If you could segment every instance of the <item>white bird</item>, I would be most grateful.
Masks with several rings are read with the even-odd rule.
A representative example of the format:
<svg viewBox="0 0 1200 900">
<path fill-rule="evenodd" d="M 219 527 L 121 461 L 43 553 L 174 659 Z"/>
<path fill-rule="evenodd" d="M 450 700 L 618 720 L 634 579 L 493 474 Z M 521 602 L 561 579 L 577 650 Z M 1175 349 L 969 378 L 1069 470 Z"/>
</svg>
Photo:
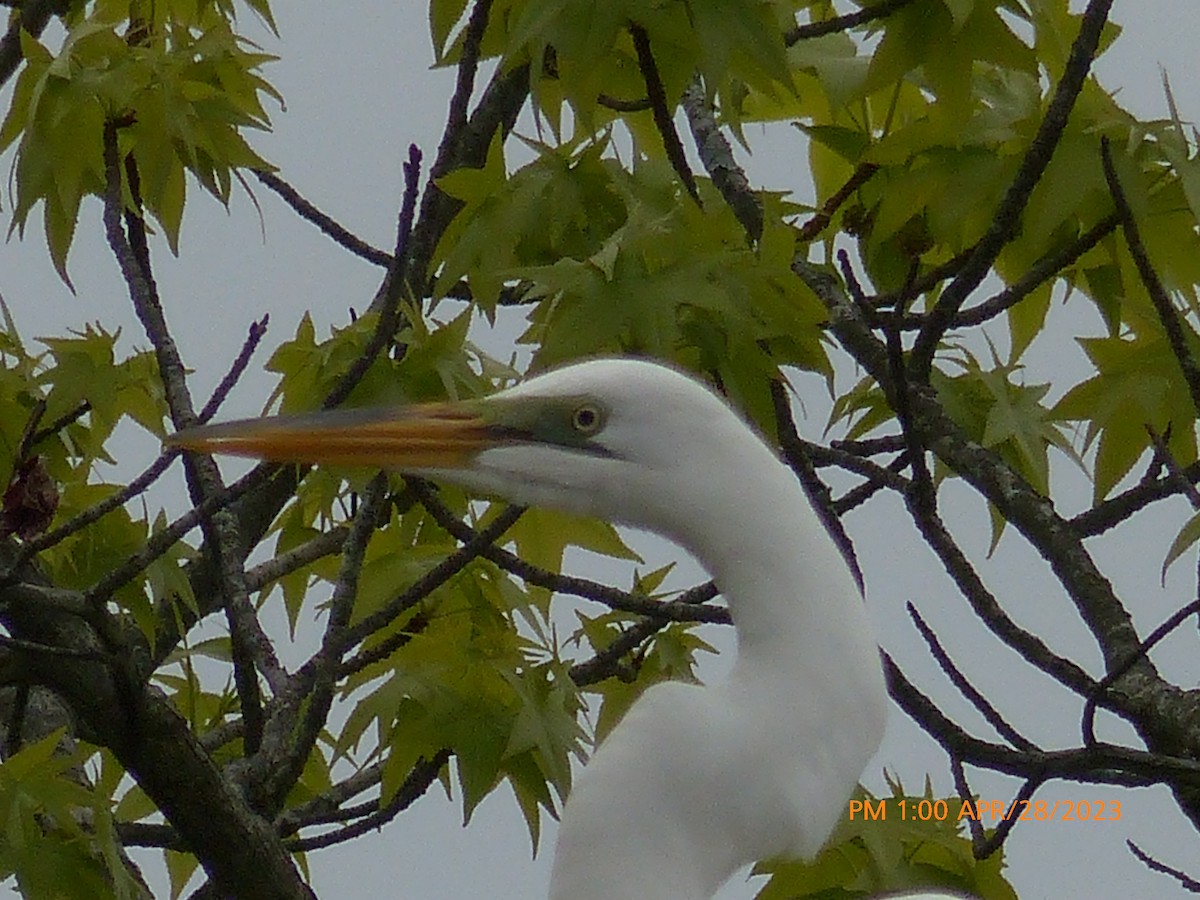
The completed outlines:
<svg viewBox="0 0 1200 900">
<path fill-rule="evenodd" d="M 239 422 L 184 431 L 171 441 L 186 448 L 280 460 L 380 466 L 462 485 L 471 490 L 649 529 L 682 545 L 704 563 L 727 601 L 737 633 L 737 659 L 726 681 L 708 686 L 666 682 L 649 688 L 597 750 L 577 780 L 563 810 L 550 886 L 550 900 L 702 900 L 710 897 L 739 867 L 768 856 L 814 857 L 831 833 L 885 730 L 886 694 L 878 651 L 859 589 L 792 472 L 723 400 L 697 381 L 666 366 L 644 361 L 600 359 L 562 367 L 481 400 L 389 410 L 355 410 Z"/>
</svg>

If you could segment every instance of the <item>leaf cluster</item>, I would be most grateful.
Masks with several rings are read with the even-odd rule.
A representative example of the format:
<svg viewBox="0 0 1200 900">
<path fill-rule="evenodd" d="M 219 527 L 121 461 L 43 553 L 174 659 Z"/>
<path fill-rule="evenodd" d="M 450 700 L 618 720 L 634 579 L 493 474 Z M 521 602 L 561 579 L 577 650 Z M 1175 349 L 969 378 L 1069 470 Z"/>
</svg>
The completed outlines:
<svg viewBox="0 0 1200 900">
<path fill-rule="evenodd" d="M 227 204 L 236 168 L 270 168 L 246 141 L 243 132 L 270 126 L 262 96 L 283 99 L 258 72 L 272 59 L 235 33 L 228 17 L 231 3 L 153 3 L 148 17 L 130 0 L 108 0 L 81 6 L 64 20 L 67 32 L 61 46 L 54 51 L 23 31 L 20 46 L 25 62 L 0 132 L 0 150 L 16 144 L 14 170 L 16 193 L 10 229 L 23 233 L 30 213 L 40 205 L 49 253 L 61 277 L 69 283 L 66 262 L 84 196 L 101 196 L 105 185 L 102 135 L 107 122 L 121 125 L 121 155 L 136 166 L 137 180 L 125 188 L 138 193 L 138 201 L 128 200 L 130 209 L 144 203 L 176 253 L 186 194 L 186 172 L 218 200 Z M 250 5 L 270 22 L 270 12 L 264 0 Z"/>
</svg>

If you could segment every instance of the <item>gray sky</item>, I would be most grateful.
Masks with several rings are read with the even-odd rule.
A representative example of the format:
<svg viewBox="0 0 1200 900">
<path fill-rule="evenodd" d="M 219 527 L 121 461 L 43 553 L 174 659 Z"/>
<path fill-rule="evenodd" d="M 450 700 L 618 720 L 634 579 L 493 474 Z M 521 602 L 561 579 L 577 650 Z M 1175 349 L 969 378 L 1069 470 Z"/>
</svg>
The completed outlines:
<svg viewBox="0 0 1200 900">
<path fill-rule="evenodd" d="M 266 74 L 287 99 L 287 112 L 273 111 L 275 132 L 254 137 L 254 145 L 309 199 L 377 247 L 391 247 L 400 192 L 400 164 L 411 141 L 433 157 L 454 75 L 432 70 L 424 3 L 356 0 L 338 4 L 276 4 L 282 40 L 250 31 L 281 59 Z M 195 370 L 193 393 L 203 398 L 224 372 L 253 319 L 271 312 L 266 349 L 291 336 L 303 311 L 312 310 L 319 330 L 368 305 L 381 273 L 334 246 L 265 191 L 258 191 L 265 223 L 242 194 L 235 196 L 230 214 L 194 189 L 189 195 L 178 261 L 157 241 L 155 260 L 162 294 L 184 358 Z M 310 857 L 318 895 L 327 900 L 381 896 L 447 900 L 477 895 L 507 900 L 545 896 L 554 828 L 546 827 L 541 854 L 533 861 L 524 824 L 506 788 L 482 803 L 469 828 L 462 828 L 459 802 L 434 790 L 383 832 Z M 909 675 L 969 722 L 975 721 L 929 660 L 902 608 L 913 599 L 970 674 L 1036 740 L 1062 745 L 1078 741 L 1078 707 L 1016 661 L 970 621 L 966 608 L 914 534 L 895 499 L 879 499 L 846 520 L 866 570 L 871 611 L 882 643 L 897 656 Z M 1196 836 L 1164 789 L 1122 792 L 1055 783 L 1038 796 L 1073 800 L 1119 798 L 1124 805 L 1121 823 L 1033 824 L 1017 828 L 1008 846 L 1012 877 L 1022 897 L 1111 896 L 1185 896 L 1169 879 L 1147 872 L 1123 847 L 1129 837 L 1164 861 L 1200 874 L 1194 865 Z M 41 242 L 40 222 L 32 222 L 26 240 L 0 245 L 0 289 L 26 339 L 94 322 L 124 329 L 125 347 L 146 345 L 100 230 L 98 203 L 85 204 L 69 267 L 80 293 L 73 297 L 57 279 Z M 1194 0 L 1116 3 L 1115 17 L 1127 33 L 1098 66 L 1104 84 L 1141 118 L 1166 117 L 1158 66 L 1167 68 L 1183 118 L 1200 121 L 1200 101 L 1192 89 L 1200 9 Z M 983 506 L 958 484 L 949 486 L 946 517 L 1002 601 L 1017 619 L 1096 671 L 1099 657 L 1046 568 L 1011 533 L 987 562 L 987 523 Z M 1182 563 L 1160 589 L 1157 566 L 1185 511 L 1178 502 L 1147 514 L 1093 546 L 1144 632 L 1190 599 L 1195 587 Z M 899 713 L 894 713 L 887 739 L 866 773 L 867 786 L 882 791 L 881 768 L 897 772 L 915 792 L 928 771 L 943 794 L 952 792 L 943 754 Z M 1088 310 L 1068 304 L 1053 313 L 1055 331 L 1031 350 L 1031 381 L 1084 373 L 1086 363 L 1063 334 L 1097 329 Z M 756 155 L 746 161 L 756 184 L 811 199 L 810 185 L 795 183 L 798 137 L 786 126 L 760 136 L 747 129 Z M 1165 674 L 1187 687 L 1197 681 L 1191 630 L 1185 627 L 1155 655 Z M 274 381 L 256 365 L 227 404 L 223 416 L 254 415 L 261 409 Z M 802 430 L 818 439 L 828 411 L 824 387 L 814 379 L 797 382 L 809 413 Z M 137 472 L 157 450 L 154 443 L 127 429 L 119 474 Z M 571 560 L 573 571 L 627 583 L 629 570 L 578 555 Z M 979 775 L 972 784 L 985 797 L 1010 800 L 1016 785 Z M 1089 488 L 1060 464 L 1055 475 L 1071 485 L 1064 506 L 1085 504 Z M 480 342 L 506 358 L 513 321 Z M 640 536 L 634 540 L 649 561 L 669 557 L 661 542 Z M 727 900 L 751 898 L 756 888 L 736 878 L 721 896 Z M 177 473 L 160 502 L 181 503 Z M 680 586 L 702 577 L 694 568 L 678 576 Z M 1102 735 L 1128 739 L 1128 729 L 1106 727 Z M 728 646 L 728 635 L 710 629 L 705 635 Z M 719 661 L 704 673 L 718 675 Z"/>
</svg>

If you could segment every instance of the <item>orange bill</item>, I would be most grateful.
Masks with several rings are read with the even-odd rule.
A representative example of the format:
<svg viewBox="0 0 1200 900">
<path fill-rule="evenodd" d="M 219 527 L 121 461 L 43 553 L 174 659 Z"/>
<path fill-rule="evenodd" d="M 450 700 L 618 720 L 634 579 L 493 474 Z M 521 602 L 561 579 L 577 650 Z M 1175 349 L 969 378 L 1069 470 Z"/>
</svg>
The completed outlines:
<svg viewBox="0 0 1200 900">
<path fill-rule="evenodd" d="M 401 469 L 443 468 L 465 468 L 480 451 L 503 443 L 502 430 L 490 427 L 475 405 L 444 403 L 410 407 L 336 410 L 317 413 L 244 420 L 186 429 L 166 438 L 166 445 L 204 453 L 220 453 L 281 462 L 319 463 Z"/>
</svg>

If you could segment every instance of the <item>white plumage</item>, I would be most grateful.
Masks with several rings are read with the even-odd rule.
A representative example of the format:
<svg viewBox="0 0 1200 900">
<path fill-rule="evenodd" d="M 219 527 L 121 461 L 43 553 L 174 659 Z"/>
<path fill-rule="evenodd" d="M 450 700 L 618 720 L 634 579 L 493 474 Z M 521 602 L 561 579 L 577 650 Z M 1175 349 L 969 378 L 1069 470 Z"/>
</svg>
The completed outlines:
<svg viewBox="0 0 1200 900">
<path fill-rule="evenodd" d="M 713 685 L 662 684 L 649 689 L 600 747 L 580 776 L 563 812 L 550 891 L 551 900 L 704 900 L 737 869 L 758 859 L 778 855 L 814 856 L 840 817 L 851 792 L 883 735 L 887 703 L 878 653 L 860 594 L 840 554 L 816 518 L 794 475 L 724 402 L 700 384 L 666 367 L 638 361 L 597 360 L 554 371 L 497 396 L 504 398 L 582 397 L 606 407 L 606 422 L 595 438 L 613 457 L 564 454 L 558 448 L 515 446 L 481 452 L 475 464 L 483 479 L 468 483 L 526 502 L 563 508 L 651 529 L 681 544 L 707 567 L 728 602 L 738 633 L 738 658 L 727 681 Z"/>
<path fill-rule="evenodd" d="M 681 544 L 707 567 L 728 603 L 737 631 L 737 659 L 727 680 L 713 685 L 662 684 L 650 688 L 602 744 L 578 778 L 562 813 L 550 891 L 551 900 L 696 900 L 708 899 L 737 868 L 770 855 L 814 856 L 828 837 L 885 731 L 886 694 L 878 652 L 861 596 L 838 550 L 816 517 L 796 479 L 770 448 L 712 391 L 676 370 L 647 361 L 600 359 L 556 369 L 484 400 L 405 411 L 369 411 L 242 422 L 184 432 L 174 442 L 189 448 L 272 458 L 376 464 L 447 480 L 522 503 L 542 505 L 649 529 Z"/>
</svg>

